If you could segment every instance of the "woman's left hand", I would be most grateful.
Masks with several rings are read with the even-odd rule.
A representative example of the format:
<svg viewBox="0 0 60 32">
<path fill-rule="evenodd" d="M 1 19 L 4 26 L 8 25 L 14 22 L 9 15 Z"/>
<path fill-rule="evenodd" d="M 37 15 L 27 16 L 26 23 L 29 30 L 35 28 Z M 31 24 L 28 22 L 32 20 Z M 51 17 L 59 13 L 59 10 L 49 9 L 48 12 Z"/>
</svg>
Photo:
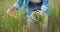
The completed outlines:
<svg viewBox="0 0 60 32">
<path fill-rule="evenodd" d="M 42 10 L 41 9 L 40 14 L 45 14 L 45 12 L 46 11 Z"/>
</svg>

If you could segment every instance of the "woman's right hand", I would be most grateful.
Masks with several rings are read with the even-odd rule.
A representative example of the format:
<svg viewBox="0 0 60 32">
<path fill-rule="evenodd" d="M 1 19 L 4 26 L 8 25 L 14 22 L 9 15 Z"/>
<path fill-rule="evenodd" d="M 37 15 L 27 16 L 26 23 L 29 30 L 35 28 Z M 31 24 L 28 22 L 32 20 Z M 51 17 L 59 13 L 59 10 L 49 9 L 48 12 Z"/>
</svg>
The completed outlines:
<svg viewBox="0 0 60 32">
<path fill-rule="evenodd" d="M 13 10 L 10 8 L 8 9 L 7 10 L 7 14 L 8 16 L 12 14 Z"/>
<path fill-rule="evenodd" d="M 7 15 L 10 16 L 16 8 L 14 5 L 13 7 L 12 7 L 8 9 L 7 10 Z"/>
</svg>

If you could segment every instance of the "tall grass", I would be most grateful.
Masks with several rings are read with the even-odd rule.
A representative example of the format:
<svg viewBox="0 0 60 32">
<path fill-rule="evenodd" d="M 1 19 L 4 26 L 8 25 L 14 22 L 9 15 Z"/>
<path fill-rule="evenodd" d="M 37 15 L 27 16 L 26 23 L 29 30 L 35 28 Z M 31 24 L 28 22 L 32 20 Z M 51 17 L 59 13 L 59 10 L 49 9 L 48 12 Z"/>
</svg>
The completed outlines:
<svg viewBox="0 0 60 32">
<path fill-rule="evenodd" d="M 20 7 L 22 8 L 13 12 L 14 17 L 12 15 L 11 17 L 7 16 L 6 11 L 6 10 L 14 4 L 16 0 L 0 0 L 0 32 L 23 32 L 22 28 L 23 30 L 23 25 L 27 24 L 26 23 L 25 19 L 24 18 L 24 12 L 23 14 L 24 10 L 23 12 L 23 7 Z M 60 20 L 59 21 L 60 15 L 60 10 L 59 12 L 60 8 L 60 4 L 59 0 L 50 0 L 49 5 L 49 21 L 48 19 L 49 23 L 48 32 L 60 32 L 59 29 L 60 28 L 59 24 Z M 14 19 L 15 16 L 17 17 L 15 18 Z M 15 15 L 16 13 L 17 15 Z"/>
</svg>

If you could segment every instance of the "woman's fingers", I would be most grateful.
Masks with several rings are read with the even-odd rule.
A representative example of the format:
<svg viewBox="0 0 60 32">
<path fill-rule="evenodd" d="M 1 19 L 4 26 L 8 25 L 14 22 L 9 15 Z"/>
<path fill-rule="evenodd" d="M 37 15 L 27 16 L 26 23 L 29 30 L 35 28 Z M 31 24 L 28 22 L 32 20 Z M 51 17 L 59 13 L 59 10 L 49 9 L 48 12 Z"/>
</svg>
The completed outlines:
<svg viewBox="0 0 60 32">
<path fill-rule="evenodd" d="M 7 10 L 7 15 L 11 15 L 13 11 L 10 9 Z"/>
</svg>

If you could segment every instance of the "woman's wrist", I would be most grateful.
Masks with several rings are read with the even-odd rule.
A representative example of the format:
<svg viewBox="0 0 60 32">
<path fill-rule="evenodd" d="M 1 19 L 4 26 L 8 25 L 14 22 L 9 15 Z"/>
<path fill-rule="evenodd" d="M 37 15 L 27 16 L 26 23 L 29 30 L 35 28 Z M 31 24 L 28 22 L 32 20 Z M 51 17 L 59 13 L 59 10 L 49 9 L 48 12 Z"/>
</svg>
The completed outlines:
<svg viewBox="0 0 60 32">
<path fill-rule="evenodd" d="M 16 8 L 17 7 L 13 6 L 10 8 L 12 11 L 16 10 Z"/>
</svg>

